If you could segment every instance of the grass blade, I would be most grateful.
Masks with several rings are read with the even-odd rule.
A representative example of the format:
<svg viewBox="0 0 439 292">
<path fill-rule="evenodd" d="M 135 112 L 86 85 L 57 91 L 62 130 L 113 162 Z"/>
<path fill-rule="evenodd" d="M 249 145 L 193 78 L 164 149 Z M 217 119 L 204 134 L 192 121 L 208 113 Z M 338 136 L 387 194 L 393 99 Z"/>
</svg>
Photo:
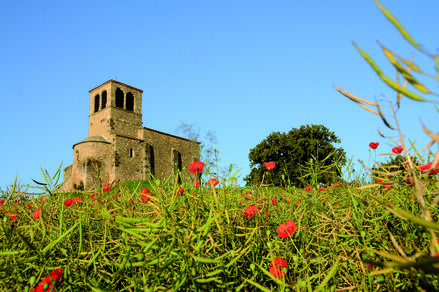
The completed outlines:
<svg viewBox="0 0 439 292">
<path fill-rule="evenodd" d="M 400 86 L 400 85 L 383 74 L 381 70 L 367 53 L 360 48 L 356 44 L 354 41 L 353 44 L 358 51 L 359 51 L 362 56 L 376 72 L 382 81 L 384 81 L 388 86 L 401 93 L 409 98 L 410 98 L 417 101 L 423 101 L 425 102 L 426 100 L 417 94 Z"/>
<path fill-rule="evenodd" d="M 314 291 L 317 292 L 322 290 L 327 285 L 330 280 L 336 273 L 339 265 L 340 259 L 339 257 L 336 262 L 331 269 L 324 279 L 320 284 Z"/>
<path fill-rule="evenodd" d="M 386 9 L 382 5 L 378 0 L 375 0 L 375 2 L 381 11 L 390 22 L 396 27 L 403 37 L 404 38 L 417 49 L 420 50 L 421 48 L 414 40 L 410 35 L 407 30 L 405 30 L 400 22 Z"/>
</svg>

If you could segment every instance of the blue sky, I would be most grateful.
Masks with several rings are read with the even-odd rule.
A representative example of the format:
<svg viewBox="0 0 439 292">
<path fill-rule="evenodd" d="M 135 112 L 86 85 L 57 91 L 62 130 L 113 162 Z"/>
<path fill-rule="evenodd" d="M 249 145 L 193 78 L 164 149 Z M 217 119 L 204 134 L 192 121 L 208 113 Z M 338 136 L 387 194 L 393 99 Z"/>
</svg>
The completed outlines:
<svg viewBox="0 0 439 292">
<path fill-rule="evenodd" d="M 435 74 L 430 60 L 415 51 L 383 16 L 373 1 L 169 1 L 0 1 L 2 36 L 0 77 L 2 88 L 0 127 L 2 135 L 0 146 L 0 188 L 12 183 L 17 173 L 21 184 L 33 184 L 31 178 L 42 181 L 41 166 L 53 174 L 63 161 L 63 168 L 72 163 L 73 155 L 72 145 L 86 138 L 88 133 L 89 90 L 112 78 L 143 90 L 143 126 L 172 134 L 182 122 L 199 125 L 202 133 L 211 129 L 218 137 L 221 165 L 236 164 L 240 169 L 241 181 L 249 172 L 248 152 L 273 131 L 285 132 L 307 124 L 323 124 L 339 137 L 348 157 L 369 161 L 369 142 L 381 142 L 376 154 L 391 153 L 392 142 L 379 136 L 377 130 L 394 137 L 396 133 L 387 129 L 378 117 L 364 110 L 335 91 L 333 85 L 337 84 L 363 98 L 395 101 L 395 93 L 385 86 L 350 43 L 354 41 L 374 58 L 388 76 L 394 78 L 395 72 L 386 61 L 375 39 L 407 58 L 415 52 L 415 61 L 428 72 Z M 418 42 L 434 53 L 439 46 L 438 27 L 439 1 L 383 1 L 381 3 L 395 15 Z M 404 134 L 416 142 L 419 150 L 429 142 L 420 125 L 420 120 L 437 133 L 438 115 L 433 105 L 415 102 L 405 98 L 398 113 L 399 121 Z M 437 83 L 429 82 L 430 89 L 439 92 Z M 377 155 L 377 160 L 382 161 L 386 157 Z"/>
</svg>

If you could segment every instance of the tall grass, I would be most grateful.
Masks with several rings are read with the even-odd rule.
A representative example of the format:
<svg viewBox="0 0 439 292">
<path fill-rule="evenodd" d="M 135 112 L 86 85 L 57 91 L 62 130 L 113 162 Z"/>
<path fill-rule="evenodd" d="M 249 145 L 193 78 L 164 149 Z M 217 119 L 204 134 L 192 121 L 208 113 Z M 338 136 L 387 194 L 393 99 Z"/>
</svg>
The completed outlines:
<svg viewBox="0 0 439 292">
<path fill-rule="evenodd" d="M 346 290 L 367 291 L 388 290 L 413 291 L 417 289 L 428 291 L 439 289 L 439 279 L 432 273 L 412 268 L 396 269 L 390 274 L 381 274 L 383 262 L 403 250 L 409 259 L 416 255 L 435 259 L 429 250 L 431 237 L 421 225 L 397 217 L 386 206 L 391 205 L 418 215 L 421 210 L 414 197 L 413 187 L 409 185 L 393 185 L 391 189 L 383 187 L 358 188 L 340 184 L 319 190 L 315 188 L 309 192 L 301 189 L 272 187 L 221 187 L 163 184 L 159 181 L 137 181 L 114 186 L 108 191 L 97 189 L 92 192 L 58 193 L 21 202 L 12 200 L 2 205 L 0 267 L 0 287 L 2 291 L 29 291 L 54 269 L 61 268 L 64 275 L 58 287 L 59 291 L 143 291 L 212 290 L 249 291 L 259 289 L 265 291 L 339 291 Z M 276 279 L 270 271 L 270 264 L 277 256 L 287 261 L 288 268 L 284 277 Z M 287 238 L 279 238 L 277 228 L 289 219 L 297 225 L 297 231 Z M 257 205 L 259 210 L 250 220 L 243 214 L 249 205 Z M 32 217 L 38 206 L 42 212 L 38 220 Z M 67 208 L 65 200 L 79 198 Z M 16 189 L 11 198 L 24 196 Z M 425 201 L 433 201 L 433 194 L 428 194 Z M 429 190 L 438 185 L 435 179 Z M 11 220 L 10 213 L 17 213 L 16 217 Z"/>
</svg>

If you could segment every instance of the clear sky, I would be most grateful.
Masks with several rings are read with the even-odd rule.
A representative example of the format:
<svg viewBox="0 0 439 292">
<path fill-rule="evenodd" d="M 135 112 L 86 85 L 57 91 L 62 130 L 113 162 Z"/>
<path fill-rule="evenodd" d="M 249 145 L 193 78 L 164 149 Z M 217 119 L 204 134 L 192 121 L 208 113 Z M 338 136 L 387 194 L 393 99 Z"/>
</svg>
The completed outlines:
<svg viewBox="0 0 439 292">
<path fill-rule="evenodd" d="M 337 84 L 363 98 L 395 101 L 395 93 L 386 87 L 350 43 L 354 41 L 374 58 L 388 76 L 394 78 L 395 72 L 386 61 L 375 39 L 407 58 L 415 52 L 415 61 L 429 73 L 435 72 L 431 62 L 412 48 L 386 19 L 372 0 L 350 1 L 258 1 L 200 1 L 133 1 L 25 1 L 5 0 L 0 2 L 1 17 L 0 76 L 1 83 L 0 144 L 0 188 L 12 183 L 17 173 L 21 184 L 33 184 L 31 178 L 43 181 L 40 166 L 53 174 L 63 161 L 63 168 L 71 164 L 73 159 L 72 145 L 86 138 L 88 133 L 89 90 L 112 78 L 143 90 L 143 126 L 172 134 L 182 122 L 199 125 L 202 133 L 211 129 L 217 135 L 222 166 L 233 163 L 240 167 L 241 180 L 250 172 L 248 156 L 250 150 L 274 131 L 286 132 L 307 124 L 323 124 L 339 137 L 348 157 L 369 161 L 369 142 L 381 142 L 376 154 L 390 153 L 393 146 L 390 140 L 381 138 L 376 130 L 392 136 L 397 134 L 386 128 L 378 117 L 364 110 L 334 90 L 333 84 Z M 417 41 L 433 53 L 439 48 L 438 19 L 439 0 L 397 1 L 383 0 L 382 4 L 394 14 Z M 420 125 L 420 118 L 434 133 L 438 131 L 438 114 L 433 105 L 415 102 L 404 98 L 398 114 L 403 133 L 416 142 L 419 150 L 429 142 Z M 437 83 L 430 82 L 430 88 L 439 92 Z M 385 157 L 377 155 L 377 160 L 382 161 Z"/>
</svg>

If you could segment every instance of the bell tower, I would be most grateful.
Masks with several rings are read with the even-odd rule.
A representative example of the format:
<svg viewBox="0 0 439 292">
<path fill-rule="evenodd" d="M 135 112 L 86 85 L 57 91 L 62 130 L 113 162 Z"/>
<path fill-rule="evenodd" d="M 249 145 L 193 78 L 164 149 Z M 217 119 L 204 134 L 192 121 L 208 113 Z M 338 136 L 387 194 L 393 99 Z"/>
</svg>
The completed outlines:
<svg viewBox="0 0 439 292">
<path fill-rule="evenodd" d="M 103 136 L 112 142 L 112 135 L 120 135 L 137 138 L 138 134 L 138 128 L 142 126 L 142 116 L 141 112 L 142 100 L 142 95 L 143 91 L 129 85 L 114 80 L 110 80 L 89 91 L 90 95 L 90 103 L 89 126 L 88 136 Z"/>
</svg>

